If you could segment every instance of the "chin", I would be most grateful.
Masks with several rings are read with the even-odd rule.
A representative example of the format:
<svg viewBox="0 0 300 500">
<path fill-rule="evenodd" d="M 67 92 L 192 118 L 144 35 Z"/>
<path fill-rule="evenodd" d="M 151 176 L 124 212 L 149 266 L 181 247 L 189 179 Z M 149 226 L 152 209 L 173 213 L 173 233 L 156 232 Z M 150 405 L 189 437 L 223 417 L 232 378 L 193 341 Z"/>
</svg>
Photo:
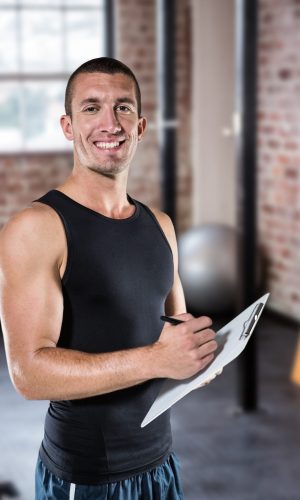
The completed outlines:
<svg viewBox="0 0 300 500">
<path fill-rule="evenodd" d="M 115 175 L 124 171 L 127 167 L 127 165 L 95 165 L 93 166 L 88 166 L 88 169 L 98 174 L 110 176 Z"/>
</svg>

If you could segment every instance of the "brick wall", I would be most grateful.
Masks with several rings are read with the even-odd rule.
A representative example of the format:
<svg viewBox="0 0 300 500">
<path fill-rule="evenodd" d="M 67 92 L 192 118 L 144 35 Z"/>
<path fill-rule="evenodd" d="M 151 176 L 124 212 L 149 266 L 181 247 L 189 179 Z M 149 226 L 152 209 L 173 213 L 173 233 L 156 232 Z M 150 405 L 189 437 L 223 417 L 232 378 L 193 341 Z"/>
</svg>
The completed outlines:
<svg viewBox="0 0 300 500">
<path fill-rule="evenodd" d="M 26 206 L 32 201 L 51 189 L 62 183 L 70 171 L 72 164 L 72 159 L 71 154 L 28 154 L 13 156 L 12 155 L 0 156 L 0 227 L 15 213 L 19 211 Z"/>
<path fill-rule="evenodd" d="M 273 308 L 294 318 L 300 319 L 300 54 L 300 0 L 260 0 L 258 52 L 258 200 L 259 238 L 267 263 L 267 287 L 271 292 L 271 304 Z"/>
</svg>

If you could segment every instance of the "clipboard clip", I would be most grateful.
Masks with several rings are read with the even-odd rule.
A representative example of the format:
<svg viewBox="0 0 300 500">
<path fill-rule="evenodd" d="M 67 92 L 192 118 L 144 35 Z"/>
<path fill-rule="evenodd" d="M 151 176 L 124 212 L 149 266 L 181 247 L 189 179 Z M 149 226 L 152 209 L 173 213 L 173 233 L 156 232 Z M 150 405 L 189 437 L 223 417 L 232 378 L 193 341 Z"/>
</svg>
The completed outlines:
<svg viewBox="0 0 300 500">
<path fill-rule="evenodd" d="M 255 307 L 249 318 L 245 321 L 243 326 L 243 330 L 238 340 L 242 340 L 247 338 L 252 332 L 259 318 L 261 312 L 264 306 L 264 304 L 260 302 Z"/>
</svg>

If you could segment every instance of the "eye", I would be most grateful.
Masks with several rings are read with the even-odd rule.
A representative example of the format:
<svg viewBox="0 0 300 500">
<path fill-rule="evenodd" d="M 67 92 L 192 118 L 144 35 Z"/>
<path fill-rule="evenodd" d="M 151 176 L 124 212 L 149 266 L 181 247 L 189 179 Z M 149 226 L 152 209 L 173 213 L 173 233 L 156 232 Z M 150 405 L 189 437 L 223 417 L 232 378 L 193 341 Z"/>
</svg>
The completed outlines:
<svg viewBox="0 0 300 500">
<path fill-rule="evenodd" d="M 126 105 L 120 105 L 116 108 L 122 112 L 128 113 L 132 112 L 131 108 Z"/>
<path fill-rule="evenodd" d="M 92 105 L 91 105 L 84 109 L 84 112 L 91 113 L 95 113 L 97 111 L 97 107 L 96 107 Z"/>
</svg>

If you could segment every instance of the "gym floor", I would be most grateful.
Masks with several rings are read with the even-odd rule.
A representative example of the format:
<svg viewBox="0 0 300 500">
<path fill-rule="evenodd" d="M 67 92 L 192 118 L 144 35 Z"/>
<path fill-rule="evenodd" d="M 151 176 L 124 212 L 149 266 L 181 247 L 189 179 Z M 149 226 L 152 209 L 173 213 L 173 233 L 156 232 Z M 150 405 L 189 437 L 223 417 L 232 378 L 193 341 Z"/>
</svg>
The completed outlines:
<svg viewBox="0 0 300 500">
<path fill-rule="evenodd" d="M 173 424 L 174 448 L 180 459 L 186 500 L 300 500 L 300 387 L 290 382 L 290 374 L 298 338 L 298 330 L 296 325 L 270 313 L 265 312 L 255 332 L 257 337 L 259 366 L 259 408 L 257 412 L 246 414 L 238 411 L 237 398 L 238 364 L 233 362 L 209 385 L 188 395 L 173 407 Z M 0 484 L 11 480 L 20 492 L 19 500 L 34 500 L 33 482 L 36 457 L 43 430 L 43 421 L 47 406 L 46 402 L 25 401 L 15 392 L 9 379 L 2 344 L 0 350 Z"/>
</svg>

